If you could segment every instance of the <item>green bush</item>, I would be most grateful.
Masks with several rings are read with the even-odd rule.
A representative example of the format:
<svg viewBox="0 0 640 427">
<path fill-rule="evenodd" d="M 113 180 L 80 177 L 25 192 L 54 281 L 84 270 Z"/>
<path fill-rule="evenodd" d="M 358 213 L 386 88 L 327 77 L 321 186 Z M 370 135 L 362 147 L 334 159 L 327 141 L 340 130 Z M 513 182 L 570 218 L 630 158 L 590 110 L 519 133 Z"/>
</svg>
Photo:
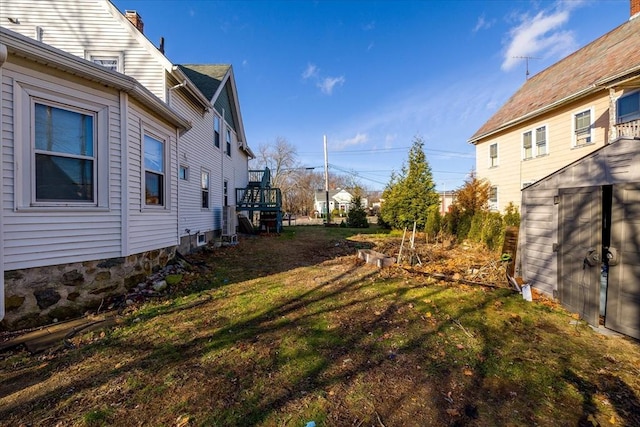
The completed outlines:
<svg viewBox="0 0 640 427">
<path fill-rule="evenodd" d="M 436 206 L 432 206 L 428 209 L 428 213 L 426 221 L 425 230 L 426 235 L 428 240 L 435 240 L 441 229 L 442 218 L 440 212 L 440 206 L 438 205 Z"/>
<path fill-rule="evenodd" d="M 504 239 L 504 234 L 505 228 L 502 216 L 496 212 L 491 212 L 486 214 L 483 223 L 481 237 L 482 242 L 491 250 L 495 250 L 501 247 Z"/>
<path fill-rule="evenodd" d="M 521 217 L 517 207 L 512 203 L 514 202 L 509 202 L 505 209 L 505 213 L 503 218 L 505 226 L 512 226 L 519 227 L 521 219 Z"/>
</svg>

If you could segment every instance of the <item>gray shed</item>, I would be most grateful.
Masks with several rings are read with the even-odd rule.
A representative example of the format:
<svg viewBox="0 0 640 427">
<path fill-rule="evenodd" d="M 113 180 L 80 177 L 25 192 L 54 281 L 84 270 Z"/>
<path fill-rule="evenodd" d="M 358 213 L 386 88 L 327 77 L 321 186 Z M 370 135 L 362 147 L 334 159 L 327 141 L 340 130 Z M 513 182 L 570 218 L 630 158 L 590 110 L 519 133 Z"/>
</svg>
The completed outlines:
<svg viewBox="0 0 640 427">
<path fill-rule="evenodd" d="M 523 189 L 521 210 L 522 218 L 519 235 L 517 267 L 520 275 L 535 288 L 558 299 L 568 309 L 579 314 L 589 323 L 596 326 L 603 320 L 606 328 L 640 339 L 640 138 L 626 138 L 622 137 Z"/>
</svg>

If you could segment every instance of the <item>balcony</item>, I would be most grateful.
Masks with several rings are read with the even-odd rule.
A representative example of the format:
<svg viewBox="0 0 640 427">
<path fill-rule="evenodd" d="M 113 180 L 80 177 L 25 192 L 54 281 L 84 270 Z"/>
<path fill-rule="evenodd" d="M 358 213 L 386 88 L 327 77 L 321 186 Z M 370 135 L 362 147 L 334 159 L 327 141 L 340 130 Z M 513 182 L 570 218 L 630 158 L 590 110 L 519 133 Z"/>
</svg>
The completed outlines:
<svg viewBox="0 0 640 427">
<path fill-rule="evenodd" d="M 635 120 L 629 121 L 624 123 L 620 123 L 615 125 L 615 138 L 624 137 L 640 137 L 640 118 Z"/>
</svg>

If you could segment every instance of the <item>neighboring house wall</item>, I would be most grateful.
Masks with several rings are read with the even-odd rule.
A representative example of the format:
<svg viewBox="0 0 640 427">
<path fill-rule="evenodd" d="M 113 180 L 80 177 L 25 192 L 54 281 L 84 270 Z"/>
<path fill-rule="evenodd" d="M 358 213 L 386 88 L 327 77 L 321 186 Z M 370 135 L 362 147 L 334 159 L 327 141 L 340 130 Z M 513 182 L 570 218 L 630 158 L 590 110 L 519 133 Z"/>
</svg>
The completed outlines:
<svg viewBox="0 0 640 427">
<path fill-rule="evenodd" d="M 490 204 L 492 209 L 503 211 L 510 201 L 519 207 L 521 196 L 519 190 L 621 136 L 640 136 L 638 97 L 633 98 L 633 93 L 638 91 L 637 83 L 630 83 L 637 75 L 640 68 L 640 18 L 636 16 L 527 80 L 476 132 L 469 141 L 476 146 L 476 167 L 478 178 L 489 180 L 492 186 Z"/>
<path fill-rule="evenodd" d="M 504 132 L 478 141 L 476 145 L 476 168 L 479 178 L 487 179 L 493 186 L 497 187 L 497 204 L 494 200 L 493 209 L 503 211 L 510 202 L 519 207 L 521 200 L 521 188 L 535 182 L 567 164 L 602 146 L 608 142 L 609 124 L 609 92 L 603 90 L 589 98 L 563 107 L 511 128 Z M 589 112 L 591 120 L 591 138 L 589 143 L 576 144 L 574 129 L 575 115 L 586 111 Z M 537 145 L 536 133 L 540 129 L 544 129 L 545 145 Z M 497 163 L 492 166 L 491 147 L 494 143 L 497 147 Z M 531 135 L 530 148 L 526 149 L 524 140 L 527 135 Z"/>
<path fill-rule="evenodd" d="M 8 60 L 1 69 L 0 96 L 2 130 L 1 153 L 2 247 L 6 310 L 3 326 L 13 327 L 26 326 L 77 315 L 115 294 L 122 294 L 146 278 L 154 268 L 164 265 L 171 257 L 177 243 L 177 194 L 174 179 L 176 172 L 176 133 L 188 127 L 188 123 L 133 79 L 1 28 L 1 43 L 8 46 Z M 149 206 L 144 196 L 146 164 L 143 160 L 145 132 L 166 141 L 166 155 L 163 161 L 166 193 L 162 206 Z"/>
</svg>

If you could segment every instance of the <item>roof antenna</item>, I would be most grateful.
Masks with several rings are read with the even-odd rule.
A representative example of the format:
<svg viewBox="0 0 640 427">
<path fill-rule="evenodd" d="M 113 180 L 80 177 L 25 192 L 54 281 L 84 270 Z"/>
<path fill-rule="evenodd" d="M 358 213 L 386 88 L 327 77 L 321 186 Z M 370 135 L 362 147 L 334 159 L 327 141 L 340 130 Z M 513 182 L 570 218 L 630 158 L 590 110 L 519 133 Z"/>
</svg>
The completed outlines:
<svg viewBox="0 0 640 427">
<path fill-rule="evenodd" d="M 525 59 L 526 63 L 526 80 L 530 79 L 529 78 L 530 73 L 529 70 L 529 60 L 532 59 L 541 59 L 537 57 L 525 56 L 515 56 L 512 58 L 519 59 Z"/>
</svg>

